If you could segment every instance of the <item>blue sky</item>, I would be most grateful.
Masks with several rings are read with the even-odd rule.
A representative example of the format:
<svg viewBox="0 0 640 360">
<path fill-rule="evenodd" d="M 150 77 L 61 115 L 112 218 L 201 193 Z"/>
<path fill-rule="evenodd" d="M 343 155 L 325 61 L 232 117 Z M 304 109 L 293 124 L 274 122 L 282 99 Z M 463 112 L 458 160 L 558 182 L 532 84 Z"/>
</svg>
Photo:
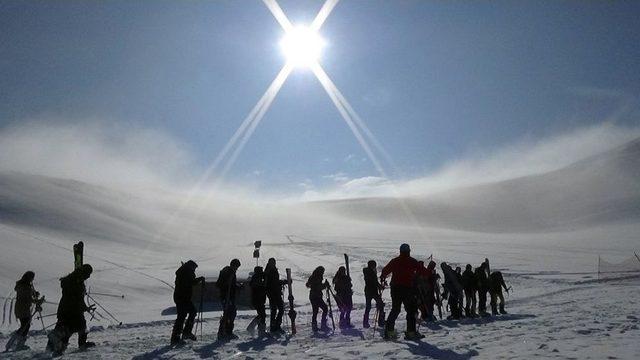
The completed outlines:
<svg viewBox="0 0 640 360">
<path fill-rule="evenodd" d="M 551 1 L 340 1 L 320 31 L 328 43 L 321 65 L 395 160 L 403 177 L 419 177 L 469 153 L 493 150 L 525 138 L 536 139 L 607 121 L 626 126 L 638 125 L 640 80 L 640 1 Z M 112 1 L 98 2 L 2 1 L 0 9 L 0 129 L 29 120 L 47 122 L 100 120 L 163 131 L 189 147 L 201 168 L 212 161 L 286 61 L 277 46 L 283 31 L 263 3 L 257 1 Z M 315 77 L 309 71 L 297 70 L 291 75 L 231 171 L 230 178 L 268 188 L 291 188 L 307 180 L 314 184 L 333 181 L 327 175 L 342 174 L 348 179 L 377 174 Z M 322 1 L 279 1 L 292 23 L 310 22 Z"/>
</svg>

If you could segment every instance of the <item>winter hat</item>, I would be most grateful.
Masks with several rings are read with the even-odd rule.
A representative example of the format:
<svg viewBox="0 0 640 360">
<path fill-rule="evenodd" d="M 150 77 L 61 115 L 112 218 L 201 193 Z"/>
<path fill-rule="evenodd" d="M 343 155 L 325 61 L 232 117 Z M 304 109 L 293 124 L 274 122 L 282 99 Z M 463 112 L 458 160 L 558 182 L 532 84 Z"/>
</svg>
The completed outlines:
<svg viewBox="0 0 640 360">
<path fill-rule="evenodd" d="M 407 244 L 405 243 L 400 246 L 400 253 L 409 253 L 410 251 L 410 246 Z"/>
<path fill-rule="evenodd" d="M 240 261 L 237 259 L 233 259 L 230 263 L 231 266 L 234 267 L 239 268 L 241 265 Z"/>
<path fill-rule="evenodd" d="M 369 262 L 368 260 L 367 266 L 371 268 L 375 268 L 377 265 L 375 261 L 374 260 L 370 260 Z"/>
<path fill-rule="evenodd" d="M 31 282 L 33 281 L 35 277 L 35 273 L 32 271 L 28 271 L 26 272 L 25 272 L 20 280 L 20 282 Z"/>
<path fill-rule="evenodd" d="M 88 276 L 92 274 L 93 270 L 92 266 L 88 264 L 83 264 L 80 268 L 81 272 L 86 276 Z"/>
<path fill-rule="evenodd" d="M 263 268 L 261 266 L 257 266 L 255 267 L 254 268 L 254 274 L 259 274 L 263 273 Z"/>
<path fill-rule="evenodd" d="M 193 269 L 197 268 L 198 267 L 197 263 L 196 263 L 192 260 L 188 260 L 185 264 L 185 266 L 189 267 Z"/>
</svg>

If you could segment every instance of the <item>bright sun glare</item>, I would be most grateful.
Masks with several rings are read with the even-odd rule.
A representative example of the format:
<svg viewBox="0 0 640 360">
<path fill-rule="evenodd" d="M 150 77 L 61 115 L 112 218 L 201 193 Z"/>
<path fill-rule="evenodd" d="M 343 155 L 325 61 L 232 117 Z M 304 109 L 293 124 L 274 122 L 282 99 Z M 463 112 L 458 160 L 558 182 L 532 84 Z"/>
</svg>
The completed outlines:
<svg viewBox="0 0 640 360">
<path fill-rule="evenodd" d="M 326 44 L 323 38 L 315 31 L 305 26 L 297 26 L 286 33 L 280 44 L 283 52 L 286 57 L 288 62 L 297 67 L 308 67 L 310 66 L 319 60 L 322 50 Z"/>
</svg>

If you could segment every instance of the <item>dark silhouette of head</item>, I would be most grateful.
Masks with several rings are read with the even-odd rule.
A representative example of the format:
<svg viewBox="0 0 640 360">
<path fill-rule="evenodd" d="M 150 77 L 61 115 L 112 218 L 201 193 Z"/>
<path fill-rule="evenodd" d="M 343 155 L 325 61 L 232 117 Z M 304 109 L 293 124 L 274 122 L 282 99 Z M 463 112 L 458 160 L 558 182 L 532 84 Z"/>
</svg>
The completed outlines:
<svg viewBox="0 0 640 360">
<path fill-rule="evenodd" d="M 472 266 L 471 264 L 467 264 L 465 269 L 471 271 L 472 271 Z"/>
<path fill-rule="evenodd" d="M 408 244 L 404 243 L 400 246 L 400 253 L 403 254 L 410 254 L 410 246 Z"/>
<path fill-rule="evenodd" d="M 231 268 L 234 268 L 232 269 L 237 270 L 241 265 L 240 261 L 237 259 L 232 259 L 230 263 Z"/>
<path fill-rule="evenodd" d="M 184 265 L 188 268 L 194 271 L 198 267 L 197 263 L 196 263 L 192 260 L 188 260 Z"/>
<path fill-rule="evenodd" d="M 255 267 L 254 268 L 254 274 L 262 274 L 263 272 L 263 268 L 261 266 L 257 266 Z"/>
<path fill-rule="evenodd" d="M 368 268 L 375 269 L 376 269 L 377 265 L 377 263 L 373 260 L 369 260 L 367 264 Z"/>
<path fill-rule="evenodd" d="M 434 261 L 430 261 L 428 267 L 426 268 L 431 269 L 435 269 L 436 265 L 436 262 Z"/>
<path fill-rule="evenodd" d="M 85 280 L 89 278 L 93 271 L 93 269 L 91 265 L 89 264 L 83 264 L 79 269 L 79 271 L 82 276 Z"/>
<path fill-rule="evenodd" d="M 24 273 L 20 280 L 20 282 L 27 283 L 32 283 L 35 277 L 35 273 L 32 271 L 28 271 Z"/>
<path fill-rule="evenodd" d="M 325 268 L 323 266 L 319 266 L 314 270 L 312 275 L 319 276 L 323 276 L 325 271 Z"/>
</svg>

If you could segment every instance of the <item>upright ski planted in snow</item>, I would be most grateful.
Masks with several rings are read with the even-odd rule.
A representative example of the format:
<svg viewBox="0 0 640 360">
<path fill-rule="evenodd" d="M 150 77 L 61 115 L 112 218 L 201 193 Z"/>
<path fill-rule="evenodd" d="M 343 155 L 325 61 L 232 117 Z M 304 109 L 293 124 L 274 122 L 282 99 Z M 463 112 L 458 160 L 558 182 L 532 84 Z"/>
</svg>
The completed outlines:
<svg viewBox="0 0 640 360">
<path fill-rule="evenodd" d="M 331 295 L 330 291 L 331 291 L 329 282 L 325 279 L 326 293 L 328 307 L 329 315 L 330 319 L 331 318 L 332 325 L 332 329 L 335 333 L 335 322 L 332 310 L 331 299 Z"/>
<path fill-rule="evenodd" d="M 344 255 L 346 271 L 347 276 L 351 277 L 350 276 L 350 273 L 349 258 L 348 254 L 345 253 Z"/>
<path fill-rule="evenodd" d="M 83 265 L 83 253 L 84 245 L 82 241 L 81 241 L 76 244 L 73 245 L 74 261 L 74 269 L 78 269 L 79 268 Z"/>
<path fill-rule="evenodd" d="M 295 321 L 297 314 L 294 308 L 294 297 L 292 291 L 292 281 L 291 270 L 290 268 L 286 268 L 287 283 L 288 291 L 289 310 L 288 312 L 291 322 L 291 335 L 295 335 L 297 331 Z"/>
</svg>

